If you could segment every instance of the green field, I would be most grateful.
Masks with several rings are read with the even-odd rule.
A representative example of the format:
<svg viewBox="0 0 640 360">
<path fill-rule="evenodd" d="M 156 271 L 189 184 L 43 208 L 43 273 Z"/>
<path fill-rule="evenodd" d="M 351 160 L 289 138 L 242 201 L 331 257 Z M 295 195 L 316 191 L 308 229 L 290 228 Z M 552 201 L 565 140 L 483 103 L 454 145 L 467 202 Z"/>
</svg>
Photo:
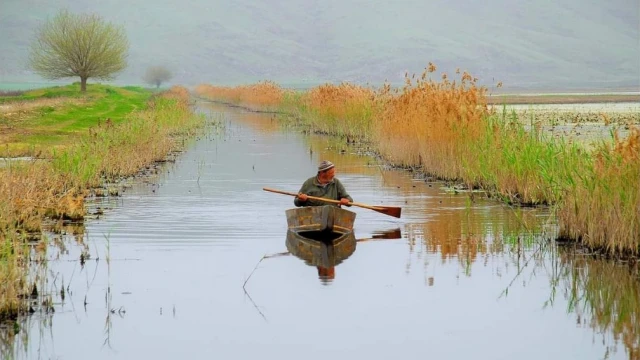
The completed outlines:
<svg viewBox="0 0 640 360">
<path fill-rule="evenodd" d="M 41 153 L 46 153 L 53 148 L 65 146 L 76 141 L 79 135 L 85 134 L 89 128 L 108 121 L 114 125 L 123 121 L 129 113 L 143 108 L 153 92 L 141 87 L 116 87 L 92 83 L 84 94 L 79 91 L 79 84 L 68 85 L 30 90 L 15 96 L 0 96 L 0 146 L 0 156 L 30 156 Z"/>
</svg>

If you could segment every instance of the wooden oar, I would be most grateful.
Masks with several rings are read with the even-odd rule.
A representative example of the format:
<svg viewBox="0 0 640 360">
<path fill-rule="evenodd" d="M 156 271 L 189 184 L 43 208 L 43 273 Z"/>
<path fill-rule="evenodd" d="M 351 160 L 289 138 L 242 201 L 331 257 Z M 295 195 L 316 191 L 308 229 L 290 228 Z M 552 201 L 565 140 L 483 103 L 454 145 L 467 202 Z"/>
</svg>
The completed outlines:
<svg viewBox="0 0 640 360">
<path fill-rule="evenodd" d="M 401 217 L 401 207 L 383 206 L 374 206 L 353 202 L 349 202 L 349 205 L 351 205 L 376 211 L 387 215 L 399 218 Z M 308 199 L 336 204 L 340 204 L 340 201 L 336 200 L 317 197 L 307 195 Z M 264 191 L 267 191 L 296 197 L 299 195 L 296 193 L 289 192 L 273 189 L 267 188 L 263 188 Z"/>
</svg>

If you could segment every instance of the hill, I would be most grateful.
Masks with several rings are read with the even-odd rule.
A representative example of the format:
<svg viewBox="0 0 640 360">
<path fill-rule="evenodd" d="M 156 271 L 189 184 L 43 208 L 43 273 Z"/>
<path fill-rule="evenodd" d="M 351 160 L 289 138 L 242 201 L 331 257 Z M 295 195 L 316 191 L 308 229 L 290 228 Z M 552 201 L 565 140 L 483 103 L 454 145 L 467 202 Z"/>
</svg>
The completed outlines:
<svg viewBox="0 0 640 360">
<path fill-rule="evenodd" d="M 154 65 L 165 65 L 175 73 L 173 82 L 187 85 L 200 83 L 237 84 L 269 79 L 285 84 L 311 85 L 328 81 L 348 81 L 378 85 L 385 80 L 401 84 L 405 72 L 420 74 L 429 61 L 450 74 L 458 67 L 469 72 L 489 86 L 502 81 L 507 89 L 625 89 L 640 90 L 640 4 L 635 0 L 616 0 L 609 2 L 590 0 L 527 0 L 515 2 L 506 0 L 473 1 L 417 0 L 382 1 L 378 0 L 325 1 L 265 0 L 207 1 L 150 0 L 96 2 L 85 0 L 58 0 L 55 5 L 32 0 L 4 0 L 0 5 L 0 81 L 39 81 L 39 77 L 25 69 L 29 43 L 37 26 L 64 7 L 77 12 L 95 12 L 107 20 L 125 26 L 131 43 L 128 69 L 117 78 L 120 83 L 139 83 L 145 68 Z"/>
</svg>

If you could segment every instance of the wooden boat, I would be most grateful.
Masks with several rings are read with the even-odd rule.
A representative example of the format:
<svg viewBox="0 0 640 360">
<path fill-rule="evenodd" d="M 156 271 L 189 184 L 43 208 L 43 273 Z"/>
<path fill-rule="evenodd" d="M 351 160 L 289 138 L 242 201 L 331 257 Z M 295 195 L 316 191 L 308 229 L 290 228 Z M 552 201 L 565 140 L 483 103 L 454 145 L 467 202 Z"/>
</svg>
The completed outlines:
<svg viewBox="0 0 640 360">
<path fill-rule="evenodd" d="M 287 250 L 294 255 L 303 260 L 309 265 L 327 268 L 334 267 L 353 254 L 357 245 L 353 229 L 356 214 L 350 211 L 329 205 L 327 206 L 303 207 L 286 210 L 288 226 L 286 241 Z"/>
<path fill-rule="evenodd" d="M 327 235 L 330 233 L 343 234 L 353 231 L 353 226 L 356 217 L 356 213 L 331 205 L 324 206 L 312 206 L 295 208 L 286 210 L 287 223 L 289 228 L 301 233 L 308 232 L 322 232 Z"/>
</svg>

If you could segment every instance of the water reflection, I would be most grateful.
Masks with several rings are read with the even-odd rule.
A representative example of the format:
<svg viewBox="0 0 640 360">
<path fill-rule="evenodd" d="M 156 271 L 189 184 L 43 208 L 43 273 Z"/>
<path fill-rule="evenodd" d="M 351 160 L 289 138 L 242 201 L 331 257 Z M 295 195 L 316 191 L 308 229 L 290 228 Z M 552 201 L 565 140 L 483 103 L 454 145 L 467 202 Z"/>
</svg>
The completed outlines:
<svg viewBox="0 0 640 360">
<path fill-rule="evenodd" d="M 559 251 L 554 273 L 550 280 L 552 287 L 552 292 L 548 301 L 548 305 L 553 305 L 558 295 L 562 295 L 568 302 L 567 310 L 575 315 L 576 325 L 580 327 L 589 327 L 602 336 L 602 341 L 607 347 L 606 359 L 611 354 L 621 351 L 617 348 L 621 345 L 626 349 L 630 359 L 640 359 L 640 269 L 638 265 L 621 264 L 597 257 L 579 253 L 573 250 Z"/>
<path fill-rule="evenodd" d="M 335 279 L 335 267 L 354 253 L 356 246 L 356 242 L 353 227 L 356 217 L 356 213 L 331 205 L 313 206 L 287 209 L 285 213 L 288 227 L 285 244 L 287 249 L 290 253 L 303 260 L 308 265 L 317 267 L 318 276 L 322 283 L 328 284 Z"/>
<path fill-rule="evenodd" d="M 337 242 L 307 241 L 302 241 L 291 231 L 287 232 L 286 246 L 289 253 L 304 261 L 305 265 L 317 267 L 317 271 L 318 277 L 323 284 L 329 284 L 336 278 L 336 267 L 355 253 L 358 243 L 377 241 L 382 241 L 402 238 L 400 228 L 380 231 L 375 231 L 371 237 L 358 239 L 351 233 L 344 238 Z"/>
<path fill-rule="evenodd" d="M 287 231 L 286 246 L 291 254 L 304 261 L 307 265 L 316 267 L 320 281 L 325 284 L 330 284 L 335 278 L 335 267 L 351 256 L 356 251 L 356 239 L 353 232 L 347 234 L 336 241 L 329 241 L 329 242 L 300 238 L 295 232 Z"/>
</svg>

